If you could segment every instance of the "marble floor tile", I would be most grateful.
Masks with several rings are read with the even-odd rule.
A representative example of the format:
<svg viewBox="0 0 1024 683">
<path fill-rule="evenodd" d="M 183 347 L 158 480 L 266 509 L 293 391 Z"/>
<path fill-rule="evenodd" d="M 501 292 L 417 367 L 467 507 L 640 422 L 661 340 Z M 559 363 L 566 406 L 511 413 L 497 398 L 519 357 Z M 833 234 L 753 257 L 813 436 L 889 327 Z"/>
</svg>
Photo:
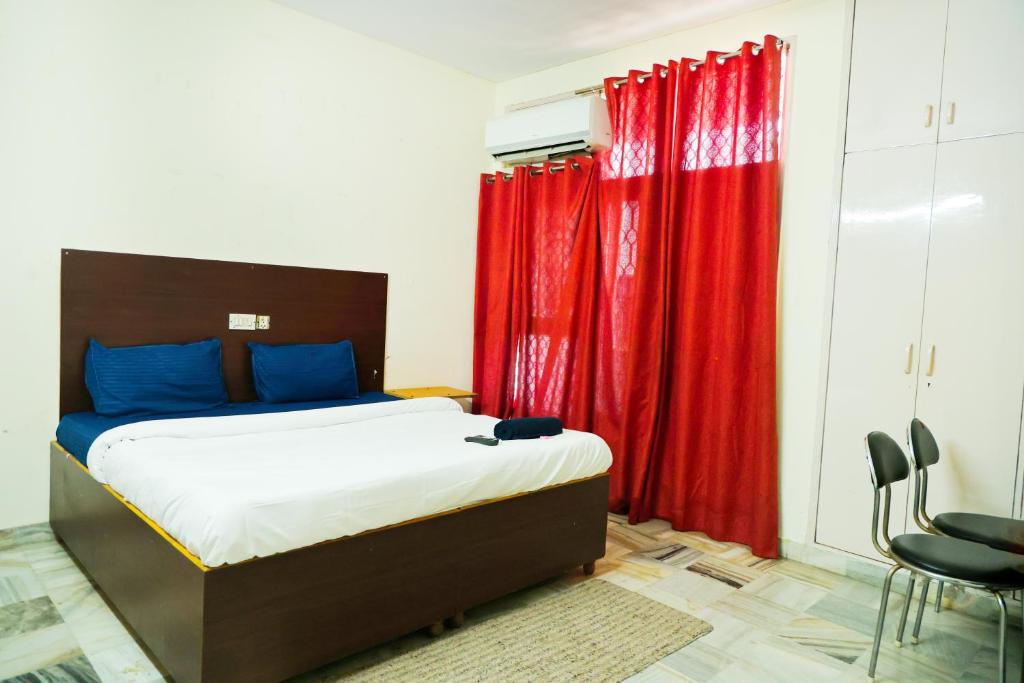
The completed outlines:
<svg viewBox="0 0 1024 683">
<path fill-rule="evenodd" d="M 650 552 L 635 552 L 627 554 L 621 558 L 621 563 L 626 563 L 636 565 L 647 568 L 652 574 L 660 578 L 663 578 L 673 574 L 681 569 L 681 567 L 652 558 Z"/>
<path fill-rule="evenodd" d="M 614 570 L 599 575 L 601 579 L 630 590 L 640 591 L 657 583 L 664 580 L 665 568 L 655 568 L 636 563 L 624 562 Z"/>
<path fill-rule="evenodd" d="M 747 566 L 734 564 L 714 556 L 706 556 L 686 566 L 684 570 L 702 575 L 720 582 L 734 588 L 740 588 L 759 578 L 764 574 L 760 571 Z"/>
<path fill-rule="evenodd" d="M 690 564 L 704 556 L 704 552 L 679 544 L 672 544 L 656 550 L 643 551 L 643 554 L 652 559 L 676 567 L 684 567 Z"/>
<path fill-rule="evenodd" d="M 738 683 L 744 681 L 776 681 L 788 683 L 814 683 L 836 681 L 848 673 L 849 665 L 805 647 L 771 635 L 767 635 L 746 644 L 747 657 L 725 668 L 708 681 Z"/>
<path fill-rule="evenodd" d="M 952 634 L 975 641 L 983 645 L 996 643 L 997 635 L 996 622 L 977 618 L 952 609 L 944 609 L 939 613 L 935 613 L 930 604 L 924 613 L 922 623 L 922 640 L 928 638 L 933 630 Z M 1012 623 L 1007 631 L 1012 644 L 1014 638 L 1019 637 L 1021 629 Z M 918 604 L 915 599 L 914 608 Z"/>
<path fill-rule="evenodd" d="M 990 646 L 982 646 L 969 664 L 959 680 L 965 683 L 988 683 L 997 679 L 998 673 L 998 665 L 997 640 Z M 1007 665 L 1007 681 L 1021 681 L 1021 669 L 1022 661 L 1019 655 L 1021 651 L 1020 632 L 1011 633 L 1010 644 L 1008 648 Z"/>
<path fill-rule="evenodd" d="M 779 637 L 817 651 L 847 663 L 853 663 L 869 649 L 873 641 L 869 637 L 823 619 L 808 615 L 802 614 L 776 631 Z"/>
<path fill-rule="evenodd" d="M 82 651 L 74 636 L 66 624 L 59 623 L 51 626 L 0 639 L 0 680 L 41 669 L 46 669 L 83 655 Z"/>
<path fill-rule="evenodd" d="M 621 546 L 634 550 L 645 551 L 664 547 L 672 543 L 666 540 L 643 533 L 635 528 L 621 525 L 609 525 L 608 530 L 608 538 L 612 541 Z"/>
<path fill-rule="evenodd" d="M 672 531 L 667 533 L 663 534 L 663 538 L 670 539 L 674 542 L 692 547 L 712 555 L 715 555 L 728 552 L 736 545 L 716 541 L 699 532 L 690 532 Z"/>
<path fill-rule="evenodd" d="M 966 663 L 973 661 L 983 646 L 975 641 L 960 637 L 954 634 L 937 631 L 922 631 L 922 636 L 918 644 L 912 644 L 910 638 L 910 626 L 908 625 L 903 646 L 897 650 L 904 658 L 928 663 L 949 670 L 963 669 Z M 995 637 L 992 642 L 994 647 L 997 643 Z M 895 650 L 894 641 L 890 641 Z M 897 616 L 893 621 L 899 621 Z"/>
<path fill-rule="evenodd" d="M 3 683 L 102 683 L 87 657 L 81 656 L 47 668 L 25 673 L 9 679 Z"/>
<path fill-rule="evenodd" d="M 892 681 L 903 683 L 907 681 L 925 681 L 937 683 L 949 683 L 958 679 L 961 674 L 959 667 L 953 670 L 939 666 L 934 663 L 910 657 L 903 656 L 902 649 L 897 649 L 885 643 L 880 650 L 875 679 L 875 683 L 880 683 Z M 855 666 L 861 669 L 866 673 L 870 659 L 870 651 L 867 651 L 855 662 Z"/>
<path fill-rule="evenodd" d="M 678 610 L 690 614 L 696 614 L 704 606 L 680 594 L 667 592 L 650 586 L 636 588 L 635 590 L 644 596 Z"/>
<path fill-rule="evenodd" d="M 23 553 L 36 544 L 54 542 L 53 533 L 48 524 L 37 524 L 0 530 L 0 551 L 15 549 L 19 553 Z"/>
<path fill-rule="evenodd" d="M 736 658 L 721 650 L 706 644 L 703 638 L 669 655 L 661 660 L 660 664 L 677 672 L 690 680 L 697 681 L 708 681 L 720 672 L 737 661 Z"/>
<path fill-rule="evenodd" d="M 691 613 L 712 625 L 714 630 L 697 641 L 722 653 L 730 655 L 738 659 L 742 659 L 745 653 L 743 644 L 762 637 L 768 633 L 756 625 L 736 617 L 712 605 Z"/>
<path fill-rule="evenodd" d="M 655 590 L 685 598 L 692 604 L 701 607 L 709 605 L 734 593 L 738 590 L 733 586 L 700 573 L 685 570 L 677 572 L 654 583 L 650 587 Z"/>
<path fill-rule="evenodd" d="M 872 608 L 852 601 L 834 594 L 829 594 L 805 610 L 807 614 L 826 620 L 867 636 L 873 637 L 877 620 L 877 607 Z M 898 614 L 903 601 L 901 597 L 891 596 L 887 614 Z M 887 634 L 888 639 L 894 639 L 895 624 L 899 621 L 887 616 L 886 620 Z"/>
<path fill-rule="evenodd" d="M 669 667 L 660 662 L 657 662 L 646 669 L 624 680 L 624 683 L 681 683 L 694 680 Z"/>
<path fill-rule="evenodd" d="M 744 585 L 741 590 L 760 597 L 785 607 L 803 612 L 829 594 L 826 589 L 800 582 L 779 574 L 767 573 Z"/>
<path fill-rule="evenodd" d="M 622 516 L 609 515 L 606 556 L 596 563 L 596 576 L 710 622 L 714 631 L 629 678 L 634 683 L 809 681 L 864 682 L 881 590 L 876 576 L 865 576 L 867 583 L 791 560 L 764 560 L 753 555 L 747 546 L 716 541 L 701 533 L 673 530 L 667 521 L 653 520 L 631 527 Z M 44 524 L 0 532 L 0 678 L 29 682 L 156 683 L 167 676 L 137 642 Z M 920 644 L 910 644 L 909 624 L 903 649 L 892 645 L 904 596 L 896 588 L 891 595 L 878 671 L 878 681 L 994 681 L 996 668 L 996 624 L 959 610 L 925 611 Z M 509 611 L 529 609 L 534 602 L 588 579 L 578 570 L 468 611 L 468 623 L 479 623 Z M 416 634 L 386 643 L 295 680 L 333 680 L 366 664 L 432 644 L 429 638 Z M 1019 672 L 1022 642 L 1019 629 L 1010 630 L 1010 673 L 1013 681 Z"/>
<path fill-rule="evenodd" d="M 770 633 L 777 634 L 794 621 L 800 612 L 743 591 L 736 590 L 714 603 L 716 609 L 732 617 L 751 624 Z"/>
<path fill-rule="evenodd" d="M 100 680 L 104 683 L 155 683 L 167 680 L 161 671 L 140 646 L 132 642 L 97 652 L 90 652 L 88 657 Z"/>
<path fill-rule="evenodd" d="M 32 568 L 29 562 L 11 552 L 0 552 L 0 606 L 6 605 L 46 595 L 46 589 Z"/>
<path fill-rule="evenodd" d="M 671 524 L 666 520 L 656 519 L 652 519 L 645 522 L 635 525 L 635 528 L 642 533 L 653 537 L 657 537 L 663 533 L 672 530 Z"/>
<path fill-rule="evenodd" d="M 87 655 L 110 648 L 134 642 L 134 638 L 98 592 L 88 583 L 75 591 L 66 593 L 59 602 L 55 601 L 56 607 Z"/>
<path fill-rule="evenodd" d="M 44 596 L 0 607 L 0 639 L 7 638 L 61 623 L 62 619 L 49 597 Z"/>
<path fill-rule="evenodd" d="M 781 559 L 765 571 L 769 573 L 779 574 L 812 586 L 822 588 L 826 590 L 834 590 L 842 581 L 843 577 L 819 568 L 786 559 Z"/>
</svg>

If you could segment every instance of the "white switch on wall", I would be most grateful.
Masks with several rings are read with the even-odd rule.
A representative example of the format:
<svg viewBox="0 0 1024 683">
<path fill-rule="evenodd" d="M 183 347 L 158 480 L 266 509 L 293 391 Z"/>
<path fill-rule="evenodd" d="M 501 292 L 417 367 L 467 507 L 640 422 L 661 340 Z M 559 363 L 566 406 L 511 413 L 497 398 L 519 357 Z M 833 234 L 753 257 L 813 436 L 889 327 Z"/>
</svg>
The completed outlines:
<svg viewBox="0 0 1024 683">
<path fill-rule="evenodd" d="M 256 314 L 229 313 L 228 320 L 228 330 L 256 330 Z"/>
</svg>

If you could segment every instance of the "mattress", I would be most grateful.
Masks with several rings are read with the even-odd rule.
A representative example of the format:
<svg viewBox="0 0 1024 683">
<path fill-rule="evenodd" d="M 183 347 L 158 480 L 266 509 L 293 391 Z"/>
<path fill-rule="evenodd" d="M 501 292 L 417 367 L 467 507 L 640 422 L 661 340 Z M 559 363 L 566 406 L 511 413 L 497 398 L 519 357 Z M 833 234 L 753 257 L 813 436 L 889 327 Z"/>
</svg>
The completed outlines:
<svg viewBox="0 0 1024 683">
<path fill-rule="evenodd" d="M 99 435 L 113 428 L 136 422 L 177 418 L 260 414 L 345 406 L 400 400 L 382 392 L 365 392 L 356 398 L 294 403 L 275 403 L 250 402 L 230 403 L 216 408 L 184 413 L 149 415 L 129 415 L 108 417 L 92 412 L 67 413 L 59 422 L 56 433 L 58 443 L 84 465 L 88 466 L 87 454 L 92 444 Z"/>
<path fill-rule="evenodd" d="M 487 500 L 532 491 L 606 472 L 613 460 L 607 444 L 597 435 L 569 430 L 550 438 L 502 442 L 494 448 L 464 441 L 464 436 L 492 433 L 496 418 L 466 414 L 455 401 L 445 398 L 428 398 L 281 413 L 155 420 L 126 424 L 106 431 L 93 442 L 88 453 L 89 471 L 96 479 L 114 489 L 210 567 L 262 557 L 438 513 Z"/>
</svg>

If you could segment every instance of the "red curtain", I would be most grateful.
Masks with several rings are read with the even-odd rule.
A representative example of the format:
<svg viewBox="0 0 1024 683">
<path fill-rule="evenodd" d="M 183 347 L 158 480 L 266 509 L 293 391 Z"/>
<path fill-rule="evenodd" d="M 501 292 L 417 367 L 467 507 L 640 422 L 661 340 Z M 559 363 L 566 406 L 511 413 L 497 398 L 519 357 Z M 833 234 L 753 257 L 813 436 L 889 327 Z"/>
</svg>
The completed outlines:
<svg viewBox="0 0 1024 683">
<path fill-rule="evenodd" d="M 746 543 L 761 557 L 777 556 L 776 305 L 782 54 L 774 37 L 766 36 L 763 50 L 748 42 L 734 59 L 710 52 L 701 66 L 689 59 L 653 67 L 654 78 L 632 71 L 623 85 L 606 80 L 614 144 L 593 163 L 578 159 L 579 170 L 533 176 L 518 168 L 512 180 L 482 181 L 477 283 L 477 324 L 474 384 L 481 411 L 499 416 L 555 414 L 570 427 L 594 431 L 606 439 L 613 451 L 610 506 L 636 522 L 656 517 L 669 520 L 675 528 L 704 531 L 714 539 Z"/>
<path fill-rule="evenodd" d="M 593 393 L 593 345 L 596 310 L 593 293 L 597 285 L 599 266 L 597 255 L 599 225 L 596 214 L 596 163 L 588 157 L 536 168 L 517 167 L 512 175 L 481 176 L 477 265 L 474 355 L 474 389 L 479 395 L 475 404 L 476 411 L 505 418 L 540 414 L 561 416 L 567 424 L 588 428 L 592 406 L 579 398 Z"/>
</svg>

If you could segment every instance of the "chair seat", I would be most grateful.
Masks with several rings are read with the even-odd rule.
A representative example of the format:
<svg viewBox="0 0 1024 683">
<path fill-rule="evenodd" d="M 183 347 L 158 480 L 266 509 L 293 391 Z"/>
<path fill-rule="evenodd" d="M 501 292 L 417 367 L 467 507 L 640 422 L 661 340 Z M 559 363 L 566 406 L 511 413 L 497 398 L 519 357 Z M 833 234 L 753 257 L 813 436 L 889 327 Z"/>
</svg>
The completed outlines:
<svg viewBox="0 0 1024 683">
<path fill-rule="evenodd" d="M 1024 555 L 1024 521 L 973 513 L 943 513 L 932 519 L 933 526 L 947 536 L 981 543 L 997 549 Z"/>
<path fill-rule="evenodd" d="M 999 589 L 1015 589 L 1024 588 L 1024 556 L 994 549 L 987 546 L 961 539 L 924 534 L 904 534 L 892 539 L 891 553 L 908 566 L 954 579 L 987 585 Z"/>
</svg>

